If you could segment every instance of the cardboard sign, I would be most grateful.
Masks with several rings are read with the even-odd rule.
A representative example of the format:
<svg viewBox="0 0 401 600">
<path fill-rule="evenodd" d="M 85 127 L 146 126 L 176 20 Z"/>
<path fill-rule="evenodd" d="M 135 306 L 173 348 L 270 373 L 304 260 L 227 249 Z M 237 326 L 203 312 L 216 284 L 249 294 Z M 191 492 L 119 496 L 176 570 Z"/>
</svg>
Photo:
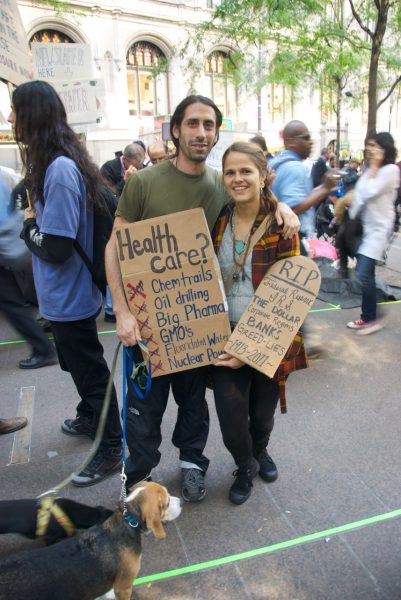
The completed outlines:
<svg viewBox="0 0 401 600">
<path fill-rule="evenodd" d="M 238 358 L 247 364 L 270 377 L 274 376 L 278 367 L 314 302 L 320 287 L 321 276 L 318 268 L 312 259 L 301 256 L 296 256 L 280 260 L 271 267 L 261 282 L 225 347 L 226 352 Z"/>
<path fill-rule="evenodd" d="M 48 82 L 55 88 L 63 103 L 67 114 L 68 123 L 77 131 L 88 131 L 88 125 L 95 125 L 101 122 L 104 109 L 105 88 L 103 79 L 96 79 L 92 78 L 93 62 L 90 44 L 66 43 L 32 43 L 32 51 L 36 74 L 37 78 Z"/>
<path fill-rule="evenodd" d="M 91 124 L 97 123 L 101 121 L 103 104 L 102 100 L 105 95 L 104 83 L 103 80 L 97 79 L 95 80 L 86 80 L 62 83 L 57 81 L 51 82 L 59 95 L 63 103 L 66 110 L 68 123 L 75 128 L 80 125 Z"/>
<path fill-rule="evenodd" d="M 13 84 L 18 85 L 34 78 L 33 64 L 30 58 L 28 46 L 25 33 L 16 0 L 0 0 L 0 78 Z"/>
<path fill-rule="evenodd" d="M 149 350 L 153 377 L 210 364 L 221 354 L 230 334 L 228 311 L 221 274 L 203 211 L 201 208 L 176 213 L 123 226 L 116 230 L 116 242 L 123 283 L 128 305 L 138 322 L 142 336 Z"/>
<path fill-rule="evenodd" d="M 73 82 L 92 78 L 92 56 L 90 44 L 68 43 L 32 43 L 31 48 L 37 79 L 46 80 L 50 83 L 53 81 L 69 81 Z"/>
<path fill-rule="evenodd" d="M 219 139 L 216 145 L 212 149 L 207 158 L 206 163 L 209 166 L 217 170 L 222 171 L 222 157 L 226 149 L 232 144 L 234 140 L 234 134 L 230 131 L 224 131 L 220 130 Z"/>
</svg>

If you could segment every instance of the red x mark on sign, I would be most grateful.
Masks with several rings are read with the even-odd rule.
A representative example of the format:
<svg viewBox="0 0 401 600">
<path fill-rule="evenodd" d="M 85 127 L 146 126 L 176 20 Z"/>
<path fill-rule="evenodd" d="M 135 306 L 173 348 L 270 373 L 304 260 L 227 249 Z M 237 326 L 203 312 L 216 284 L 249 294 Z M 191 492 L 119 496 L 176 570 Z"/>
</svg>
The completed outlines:
<svg viewBox="0 0 401 600">
<path fill-rule="evenodd" d="M 131 295 L 128 301 L 132 301 L 138 294 L 144 298 L 146 298 L 146 294 L 144 292 L 143 282 L 141 280 L 136 287 L 132 286 L 129 282 L 127 285 L 128 289 L 131 290 Z"/>
</svg>

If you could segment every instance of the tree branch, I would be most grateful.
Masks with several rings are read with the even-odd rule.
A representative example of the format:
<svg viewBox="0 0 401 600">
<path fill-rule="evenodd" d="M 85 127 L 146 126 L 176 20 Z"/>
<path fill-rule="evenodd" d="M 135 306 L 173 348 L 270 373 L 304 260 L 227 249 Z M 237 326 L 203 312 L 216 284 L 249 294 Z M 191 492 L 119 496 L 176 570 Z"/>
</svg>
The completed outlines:
<svg viewBox="0 0 401 600">
<path fill-rule="evenodd" d="M 365 50 L 369 51 L 371 47 L 369 44 L 363 44 L 362 40 L 360 43 L 356 43 L 354 38 L 346 34 L 342 34 L 338 32 L 332 31 L 330 31 L 330 35 L 333 37 L 339 38 L 341 40 L 347 41 L 352 47 L 356 49 Z"/>
<path fill-rule="evenodd" d="M 372 40 L 373 38 L 373 33 L 368 27 L 364 25 L 359 15 L 356 11 L 353 1 L 354 0 L 349 0 L 349 2 L 353 16 L 358 23 L 362 30 L 366 32 L 369 36 Z"/>
<path fill-rule="evenodd" d="M 379 101 L 378 101 L 377 105 L 377 109 L 390 97 L 396 87 L 401 81 L 401 74 L 395 81 L 392 85 L 389 91 L 386 96 Z"/>
</svg>

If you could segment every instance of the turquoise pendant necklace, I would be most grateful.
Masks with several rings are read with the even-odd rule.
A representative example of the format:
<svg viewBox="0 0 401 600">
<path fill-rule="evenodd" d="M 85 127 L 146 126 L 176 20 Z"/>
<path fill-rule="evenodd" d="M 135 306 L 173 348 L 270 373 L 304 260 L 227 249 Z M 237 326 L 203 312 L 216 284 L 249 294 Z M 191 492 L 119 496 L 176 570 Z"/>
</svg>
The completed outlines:
<svg viewBox="0 0 401 600">
<path fill-rule="evenodd" d="M 247 243 L 241 240 L 234 240 L 235 250 L 235 251 L 237 255 L 241 255 L 244 251 Z"/>
<path fill-rule="evenodd" d="M 235 235 L 234 216 L 234 210 L 230 217 L 230 222 L 232 234 L 233 256 L 233 260 L 235 267 L 232 277 L 234 281 L 238 281 L 240 277 L 240 272 L 242 275 L 242 280 L 245 281 L 245 273 L 244 266 L 247 256 L 249 249 L 250 238 L 253 227 L 252 226 L 247 235 L 247 239 L 245 241 L 237 239 Z"/>
</svg>

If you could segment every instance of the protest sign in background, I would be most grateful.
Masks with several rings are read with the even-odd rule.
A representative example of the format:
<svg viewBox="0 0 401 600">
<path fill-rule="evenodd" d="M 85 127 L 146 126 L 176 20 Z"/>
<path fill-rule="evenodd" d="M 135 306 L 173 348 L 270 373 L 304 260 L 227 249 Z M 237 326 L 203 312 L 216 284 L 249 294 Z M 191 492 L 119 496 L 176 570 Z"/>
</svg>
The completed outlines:
<svg viewBox="0 0 401 600">
<path fill-rule="evenodd" d="M 215 361 L 223 349 L 230 335 L 230 329 L 224 290 L 220 271 L 213 247 L 203 210 L 199 208 L 172 214 L 119 227 L 116 231 L 116 242 L 123 283 L 128 305 L 138 321 L 142 336 L 148 346 L 152 368 L 152 376 L 156 377 L 164 374 L 207 365 Z"/>
<path fill-rule="evenodd" d="M 238 358 L 247 364 L 270 377 L 274 376 L 280 363 L 314 302 L 320 286 L 321 277 L 319 269 L 311 259 L 301 256 L 296 256 L 281 260 L 271 267 L 260 284 L 225 347 L 226 352 Z"/>
<path fill-rule="evenodd" d="M 46 80 L 50 83 L 53 81 L 78 81 L 92 78 L 92 56 L 90 44 L 68 43 L 33 42 L 31 45 L 32 54 L 37 78 Z"/>
<path fill-rule="evenodd" d="M 91 125 L 95 126 L 101 121 L 104 108 L 105 87 L 103 79 L 94 79 L 92 74 L 93 62 L 90 44 L 66 43 L 32 43 L 31 45 L 36 77 L 49 83 L 56 89 L 66 109 L 68 123 L 77 131 L 84 131 Z"/>
<path fill-rule="evenodd" d="M 18 85 L 34 78 L 33 67 L 29 52 L 26 36 L 22 23 L 16 0 L 0 0 L 0 78 L 13 84 Z"/>
</svg>

